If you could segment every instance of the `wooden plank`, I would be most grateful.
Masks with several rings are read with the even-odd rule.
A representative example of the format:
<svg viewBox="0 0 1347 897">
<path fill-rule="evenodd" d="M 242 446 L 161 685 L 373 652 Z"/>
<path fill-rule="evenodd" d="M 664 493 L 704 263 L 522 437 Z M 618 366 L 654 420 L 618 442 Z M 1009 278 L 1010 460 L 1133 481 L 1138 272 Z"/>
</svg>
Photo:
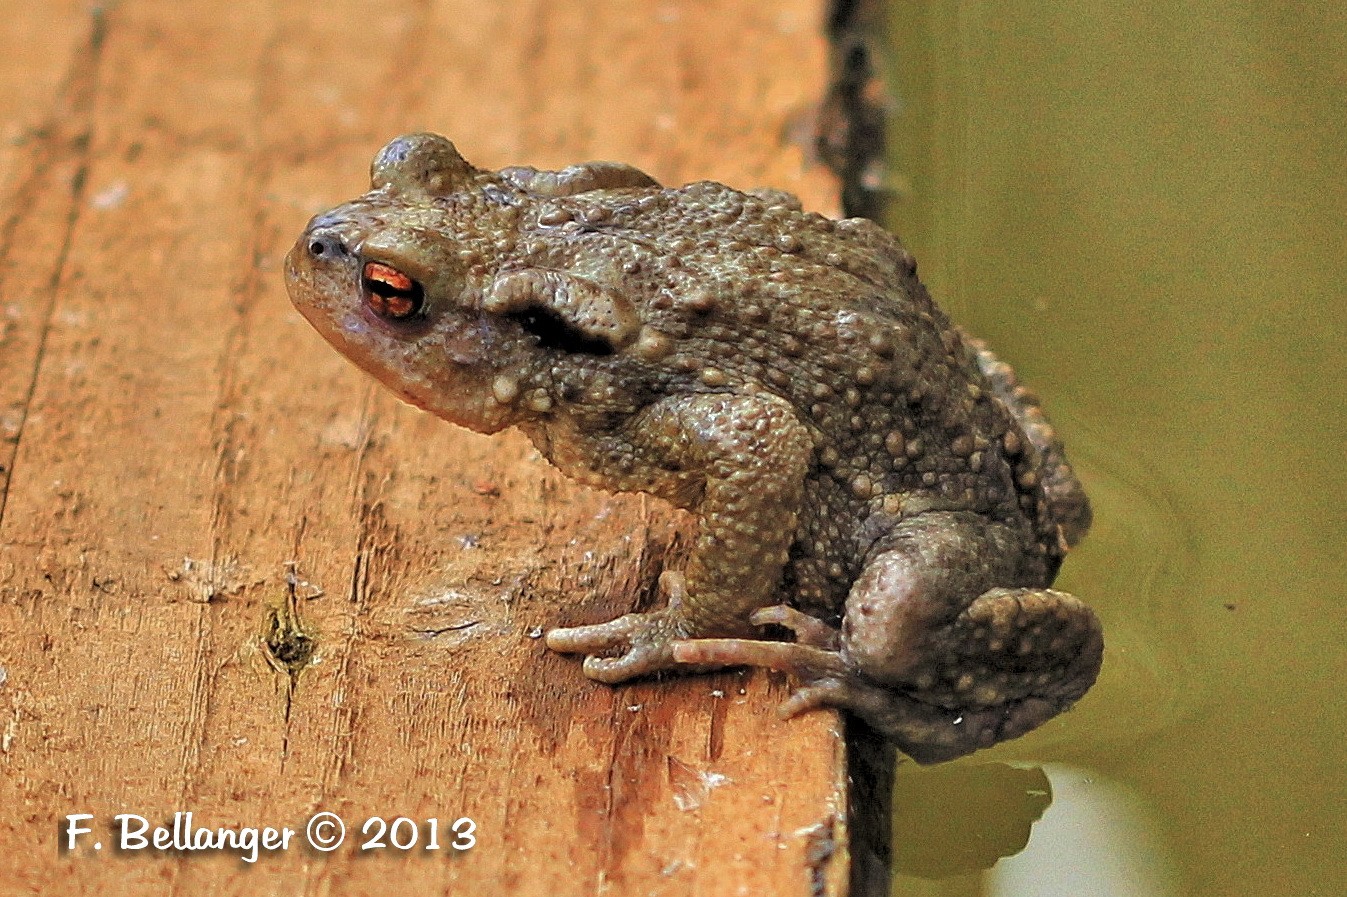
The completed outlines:
<svg viewBox="0 0 1347 897">
<path fill-rule="evenodd" d="M 66 254 L 74 207 L 83 191 L 84 174 L 82 145 L 89 137 L 91 98 L 100 41 L 93 22 L 68 5 L 53 4 L 45 15 L 19 16 L 0 31 L 0 99 L 0 121 L 6 122 L 0 141 L 0 256 L 4 261 L 0 279 L 4 300 L 0 305 L 0 515 L 3 509 L 19 433 L 23 427 L 47 323 L 53 311 L 53 286 Z"/>
<path fill-rule="evenodd" d="M 836 717 L 774 718 L 787 683 L 767 674 L 735 673 L 610 689 L 582 679 L 576 662 L 544 652 L 535 634 L 552 625 L 601 620 L 649 599 L 661 565 L 684 548 L 687 520 L 643 496 L 611 496 L 577 487 L 547 467 L 517 433 L 488 440 L 430 419 L 377 391 L 311 332 L 286 302 L 278 263 L 309 213 L 362 191 L 367 158 L 393 133 L 426 128 L 450 134 L 475 163 L 559 165 L 596 156 L 627 160 L 672 183 L 702 177 L 795 190 L 811 208 L 833 211 L 834 184 L 782 137 L 823 88 L 825 54 L 818 3 L 388 3 L 128 0 L 91 19 L 79 4 L 19 5 L 8 13 L 12 34 L 48 34 L 52 52 L 0 67 L 14 121 L 44 123 L 33 139 L 1 149 L 4 266 L 0 368 L 7 480 L 0 537 L 0 892 L 233 893 L 382 893 L 393 874 L 408 892 L 751 894 L 844 893 L 847 873 L 843 749 Z M 352 830 L 345 848 L 323 855 L 296 845 L 247 864 L 228 853 L 109 853 L 55 848 L 65 814 L 135 812 L 158 824 L 185 810 L 207 826 L 302 826 L 319 809 L 337 812 Z M 369 816 L 441 819 L 441 845 L 459 816 L 476 821 L 476 846 L 465 852 L 356 851 L 357 828 Z"/>
</svg>

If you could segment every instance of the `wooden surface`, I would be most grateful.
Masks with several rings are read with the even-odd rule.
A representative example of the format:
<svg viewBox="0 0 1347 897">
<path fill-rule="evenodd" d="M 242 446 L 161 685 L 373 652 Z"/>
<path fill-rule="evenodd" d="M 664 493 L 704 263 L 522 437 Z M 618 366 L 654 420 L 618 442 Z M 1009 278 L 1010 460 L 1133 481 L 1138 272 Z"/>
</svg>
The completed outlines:
<svg viewBox="0 0 1347 897">
<path fill-rule="evenodd" d="M 798 191 L 808 207 L 834 212 L 836 186 L 790 139 L 826 83 L 821 4 L 814 0 L 550 3 L 128 0 L 92 16 L 85 1 L 8 2 L 0 35 L 0 753 L 0 893 L 287 894 L 438 893 L 585 894 L 843 894 L 846 886 L 845 777 L 838 719 L 819 713 L 784 724 L 773 715 L 787 684 L 775 675 L 736 673 L 610 689 L 583 679 L 577 661 L 545 653 L 537 635 L 550 626 L 603 620 L 652 598 L 655 576 L 686 544 L 687 521 L 650 499 L 585 491 L 551 471 L 517 433 L 486 440 L 397 404 L 320 341 L 287 303 L 278 264 L 309 215 L 365 190 L 368 158 L 390 135 L 423 128 L 448 134 L 477 165 L 559 165 L 600 156 L 632 162 L 668 183 L 705 178 Z M 303 826 L 315 811 L 337 812 L 349 827 L 346 846 L 328 855 L 295 844 L 249 865 L 231 853 L 113 852 L 110 814 L 134 812 L 160 825 L 181 810 L 209 827 Z M 440 852 L 358 851 L 360 823 L 370 816 L 441 819 Z M 63 852 L 64 817 L 90 812 L 96 834 Z M 456 853 L 446 826 L 462 816 L 476 821 L 476 846 Z"/>
</svg>

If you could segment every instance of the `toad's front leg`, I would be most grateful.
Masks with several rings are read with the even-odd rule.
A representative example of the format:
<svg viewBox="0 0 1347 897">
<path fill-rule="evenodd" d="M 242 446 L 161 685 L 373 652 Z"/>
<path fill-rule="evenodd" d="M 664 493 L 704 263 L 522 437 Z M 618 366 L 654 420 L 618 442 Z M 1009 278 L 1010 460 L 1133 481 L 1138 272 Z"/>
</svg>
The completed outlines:
<svg viewBox="0 0 1347 897">
<path fill-rule="evenodd" d="M 548 647 L 559 652 L 588 654 L 583 669 L 589 677 L 610 683 L 678 666 L 670 645 L 684 639 L 748 634 L 753 630 L 748 618 L 754 610 L 772 604 L 795 532 L 805 476 L 813 455 L 813 439 L 786 403 L 771 395 L 699 395 L 665 400 L 645 414 L 631 437 L 638 468 L 649 468 L 648 482 L 640 483 L 641 470 L 615 484 L 619 488 L 645 488 L 699 513 L 699 532 L 689 561 L 682 573 L 665 571 L 659 583 L 669 602 L 661 610 L 629 614 L 606 623 L 553 630 L 545 637 Z"/>
</svg>

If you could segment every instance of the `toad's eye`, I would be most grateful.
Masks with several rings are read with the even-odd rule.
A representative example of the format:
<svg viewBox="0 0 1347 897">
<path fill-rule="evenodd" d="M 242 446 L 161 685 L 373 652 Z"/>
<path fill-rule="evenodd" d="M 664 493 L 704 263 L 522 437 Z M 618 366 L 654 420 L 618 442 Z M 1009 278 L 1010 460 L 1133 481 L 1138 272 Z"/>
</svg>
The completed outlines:
<svg viewBox="0 0 1347 897">
<path fill-rule="evenodd" d="M 372 261 L 365 264 L 362 273 L 362 293 L 365 304 L 374 313 L 380 317 L 391 320 L 403 320 L 413 317 L 421 311 L 424 301 L 424 291 L 421 285 L 407 275 L 387 264 Z"/>
</svg>

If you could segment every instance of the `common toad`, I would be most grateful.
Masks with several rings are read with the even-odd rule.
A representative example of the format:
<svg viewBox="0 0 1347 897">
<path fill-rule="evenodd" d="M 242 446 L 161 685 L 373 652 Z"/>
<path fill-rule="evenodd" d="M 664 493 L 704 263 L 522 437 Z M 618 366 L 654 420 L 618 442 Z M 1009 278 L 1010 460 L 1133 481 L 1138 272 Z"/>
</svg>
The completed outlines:
<svg viewBox="0 0 1347 897">
<path fill-rule="evenodd" d="M 1038 402 L 990 352 L 951 323 L 917 279 L 912 256 L 884 230 L 865 219 L 835 220 L 801 210 L 795 197 L 776 191 L 741 192 L 710 181 L 669 189 L 626 164 L 593 162 L 557 170 L 474 168 L 443 137 L 420 133 L 394 139 L 373 160 L 371 191 L 312 220 L 287 258 L 287 285 L 295 305 L 328 341 L 402 399 L 483 434 L 517 425 L 566 475 L 609 490 L 650 492 L 699 515 L 698 535 L 687 564 L 659 576 L 664 608 L 546 634 L 553 651 L 586 654 L 584 673 L 608 684 L 659 671 L 746 664 L 790 671 L 803 683 L 782 708 L 788 715 L 826 704 L 853 710 L 920 762 L 944 761 L 1024 733 L 1071 706 L 1094 683 L 1102 660 L 1102 633 L 1095 614 L 1075 597 L 1049 589 L 1065 552 L 1090 526 L 1089 505 Z"/>
</svg>

